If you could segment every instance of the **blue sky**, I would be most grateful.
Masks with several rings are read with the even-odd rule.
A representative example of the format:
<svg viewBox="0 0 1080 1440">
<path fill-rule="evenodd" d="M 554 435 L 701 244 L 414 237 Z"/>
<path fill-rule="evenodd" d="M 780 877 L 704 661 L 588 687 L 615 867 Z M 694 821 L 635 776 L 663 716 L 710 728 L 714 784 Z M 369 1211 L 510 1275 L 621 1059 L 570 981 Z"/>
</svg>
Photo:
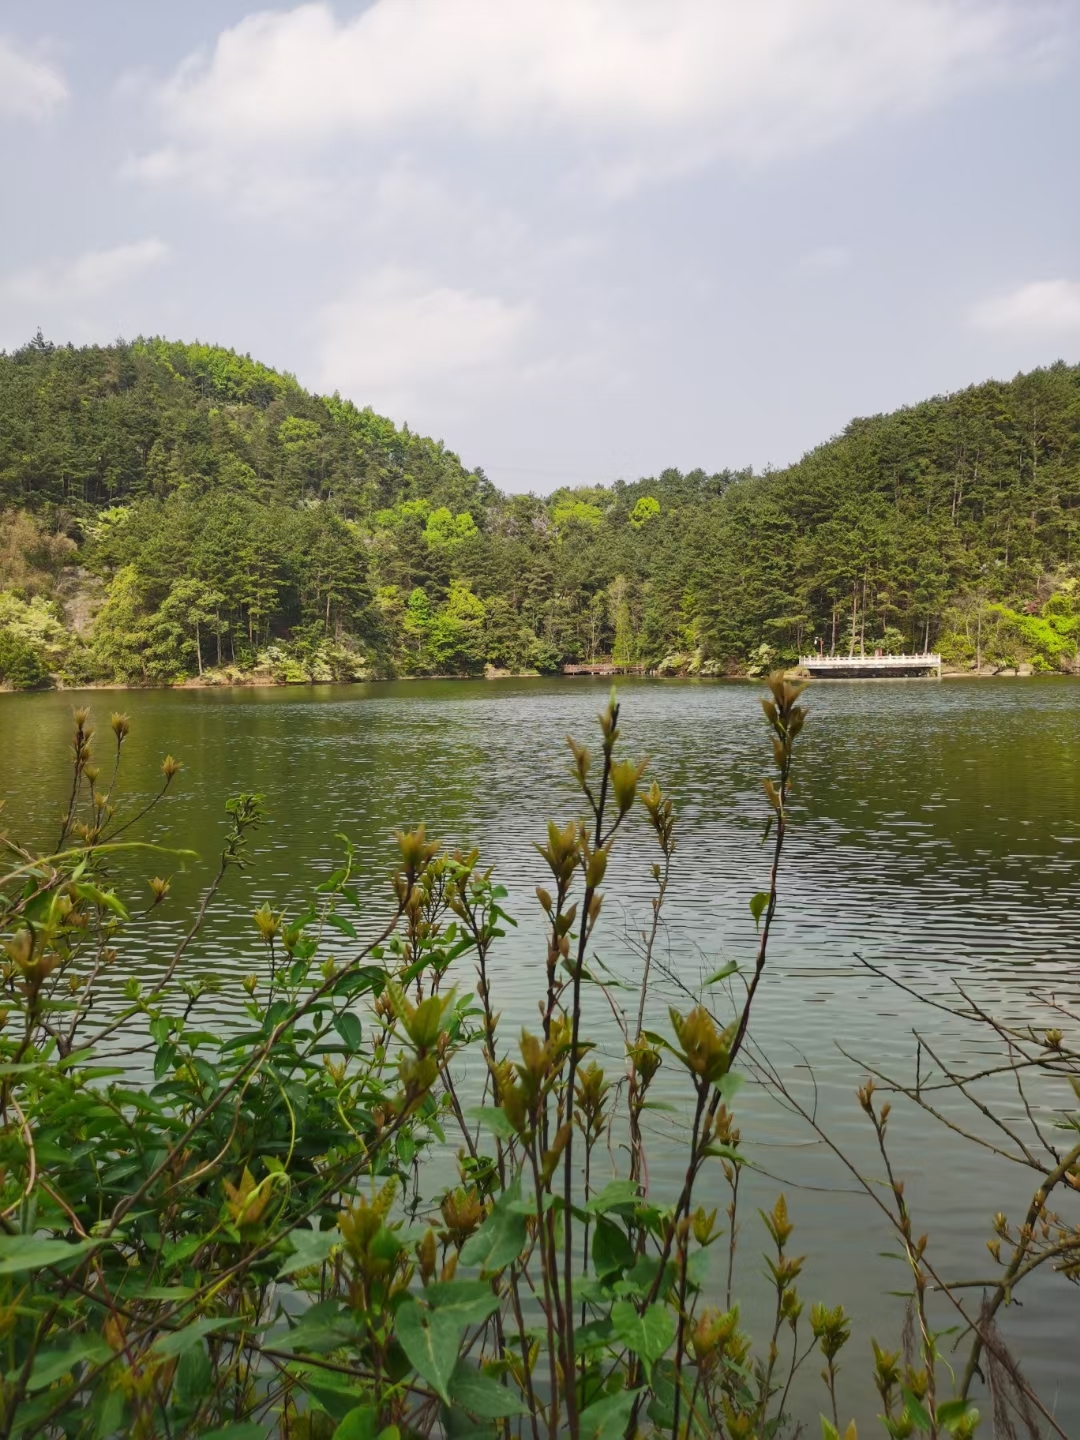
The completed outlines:
<svg viewBox="0 0 1080 1440">
<path fill-rule="evenodd" d="M 0 144 L 5 200 L 0 236 L 0 346 L 15 347 L 41 326 L 51 340 L 80 342 L 153 333 L 225 343 L 439 437 L 509 490 L 538 489 L 648 474 L 662 467 L 784 465 L 851 419 L 1056 359 L 1080 360 L 1079 5 L 1076 0 L 378 0 L 262 7 L 222 0 L 150 5 L 141 0 L 0 2 Z"/>
</svg>

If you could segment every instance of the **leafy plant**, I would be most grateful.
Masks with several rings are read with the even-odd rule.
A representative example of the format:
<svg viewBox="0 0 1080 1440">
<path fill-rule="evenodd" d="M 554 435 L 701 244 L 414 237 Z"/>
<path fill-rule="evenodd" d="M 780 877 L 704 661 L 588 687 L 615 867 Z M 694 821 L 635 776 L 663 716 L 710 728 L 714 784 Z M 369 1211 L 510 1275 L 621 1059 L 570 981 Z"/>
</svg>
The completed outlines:
<svg viewBox="0 0 1080 1440">
<path fill-rule="evenodd" d="M 147 856 L 166 869 L 182 858 L 132 839 L 132 826 L 165 799 L 182 767 L 166 756 L 159 792 L 140 813 L 124 817 L 116 794 L 129 721 L 116 713 L 102 766 L 87 711 L 75 712 L 72 785 L 62 830 L 50 855 L 35 854 L 4 837 L 11 864 L 0 878 L 4 1026 L 0 1032 L 0 1333 L 8 1358 L 0 1390 L 0 1436 L 141 1437 L 452 1437 L 772 1436 L 793 1423 L 792 1384 L 812 1354 L 822 1355 L 832 1434 L 840 1431 L 839 1358 L 851 1331 L 843 1310 L 815 1303 L 807 1319 L 785 1197 L 763 1214 L 774 1318 L 762 1343 L 746 1333 L 732 1288 L 743 1144 L 736 1116 L 742 1064 L 777 907 L 796 746 L 805 718 L 798 686 L 774 675 L 764 705 L 775 763 L 764 784 L 772 849 L 767 887 L 750 900 L 757 945 L 740 1001 L 721 1017 L 699 995 L 662 1030 L 647 1029 L 645 997 L 678 841 L 675 805 L 620 748 L 620 708 L 614 696 L 601 715 L 598 751 L 568 741 L 584 815 L 549 825 L 539 849 L 542 988 L 538 1028 L 507 1041 L 500 1027 L 491 958 L 510 924 L 505 892 L 475 850 L 447 853 L 421 829 L 399 833 L 385 919 L 375 930 L 360 902 L 351 847 L 297 915 L 262 906 L 253 916 L 266 964 L 245 980 L 235 1027 L 223 1034 L 205 1018 L 217 987 L 184 963 L 210 906 L 265 817 L 258 795 L 235 796 L 216 873 L 179 943 L 152 983 L 124 976 L 124 946 L 171 903 L 169 878 L 152 877 L 142 906 L 120 896 L 112 874 L 119 857 Z M 605 907 L 609 859 L 630 824 L 645 823 L 658 847 L 641 988 L 624 1011 L 593 957 Z M 902 1373 L 883 1350 L 876 1364 L 889 1433 L 971 1433 L 966 1381 L 956 1404 L 945 1397 L 931 1361 Z M 688 1124 L 682 1177 L 672 1197 L 649 1185 L 645 1119 L 661 1065 L 681 1076 Z M 589 1037 L 595 1014 L 614 1007 L 624 1040 L 624 1064 L 605 1072 Z M 699 1198 L 722 1178 L 730 1199 L 724 1217 Z M 916 1280 L 925 1252 L 900 1220 Z M 457 1174 L 448 1185 L 440 1151 L 457 1146 Z M 708 1278 L 711 1258 L 723 1251 L 728 1275 Z"/>
<path fill-rule="evenodd" d="M 40 649 L 30 640 L 7 628 L 0 628 L 0 682 L 16 690 L 31 688 L 47 680 L 48 671 Z"/>
</svg>

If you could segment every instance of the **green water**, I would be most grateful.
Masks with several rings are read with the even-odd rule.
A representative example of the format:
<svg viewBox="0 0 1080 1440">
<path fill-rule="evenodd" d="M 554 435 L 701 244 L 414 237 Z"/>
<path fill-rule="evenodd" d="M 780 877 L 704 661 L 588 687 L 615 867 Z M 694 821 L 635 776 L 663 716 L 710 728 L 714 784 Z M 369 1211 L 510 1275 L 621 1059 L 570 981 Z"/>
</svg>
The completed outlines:
<svg viewBox="0 0 1080 1440">
<path fill-rule="evenodd" d="M 956 1000 L 956 981 L 1009 1019 L 1040 1015 L 1030 989 L 1050 984 L 1073 1001 L 1080 990 L 1077 897 L 1080 854 L 1080 683 L 1040 681 L 821 683 L 808 693 L 811 715 L 798 763 L 798 822 L 784 862 L 780 919 L 753 1029 L 756 1043 L 861 1167 L 879 1173 L 853 1092 L 865 1073 L 859 1059 L 911 1076 L 915 1030 L 969 1064 L 988 1052 L 981 1032 L 925 1006 L 860 965 L 858 953 L 926 997 Z M 126 780 L 133 801 L 153 788 L 161 755 L 170 751 L 186 764 L 175 796 L 152 829 L 153 838 L 197 849 L 201 861 L 173 885 L 179 911 L 204 885 L 224 830 L 223 800 L 238 789 L 263 792 L 271 817 L 189 957 L 189 971 L 216 973 L 224 986 L 215 1006 L 222 1024 L 235 1015 L 240 978 L 262 962 L 250 912 L 262 901 L 294 907 L 335 857 L 339 830 L 356 840 L 373 924 L 384 902 L 393 827 L 421 820 L 446 841 L 476 843 L 510 890 L 509 909 L 522 920 L 494 967 L 505 1036 L 535 1019 L 543 952 L 532 888 L 545 877 L 533 845 L 548 818 L 578 813 L 563 736 L 588 738 L 607 687 L 582 681 L 444 682 L 330 688 L 0 696 L 0 788 L 7 827 L 22 838 L 48 844 L 65 792 L 65 749 L 73 700 L 90 703 L 102 726 L 114 707 L 131 714 Z M 749 961 L 756 937 L 746 902 L 766 881 L 761 782 L 770 753 L 753 685 L 629 680 L 621 688 L 627 749 L 645 754 L 679 809 L 681 838 L 660 958 L 690 986 L 726 960 Z M 863 1421 L 874 1414 L 866 1380 L 869 1333 L 897 1344 L 902 1268 L 879 1253 L 895 1247 L 884 1222 L 805 1125 L 754 1084 L 740 1097 L 739 1118 L 759 1172 L 747 1177 L 740 1290 L 758 1291 L 762 1238 L 753 1208 L 784 1188 L 797 1226 L 795 1248 L 807 1254 L 804 1294 L 847 1306 L 857 1321 L 843 1372 L 849 1409 Z M 948 1276 L 989 1274 L 984 1244 L 995 1209 L 1015 1214 L 1031 1195 L 1030 1175 L 962 1142 L 900 1103 L 891 1131 L 894 1157 L 933 1257 Z M 1006 1323 L 1029 1376 L 1067 1428 L 1080 1425 L 1077 1332 L 1066 1282 L 1044 1276 Z M 639 963 L 631 940 L 647 916 L 652 847 L 638 824 L 611 865 L 600 959 L 632 982 Z M 663 1191 L 681 1163 L 677 1114 L 657 1120 L 649 1177 Z M 150 976 L 165 962 L 169 930 L 127 952 L 126 969 Z M 650 1020 L 661 1027 L 678 986 L 660 974 L 650 989 Z M 617 1063 L 614 1030 L 598 1000 L 592 1032 Z M 817 1392 L 803 1402 L 814 1419 Z"/>
</svg>

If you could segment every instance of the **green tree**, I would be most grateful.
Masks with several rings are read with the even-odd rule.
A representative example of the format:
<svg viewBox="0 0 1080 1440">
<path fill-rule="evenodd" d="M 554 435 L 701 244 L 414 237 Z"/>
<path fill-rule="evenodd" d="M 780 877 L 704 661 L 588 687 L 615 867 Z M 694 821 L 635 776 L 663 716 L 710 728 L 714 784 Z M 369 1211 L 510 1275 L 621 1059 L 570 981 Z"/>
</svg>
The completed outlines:
<svg viewBox="0 0 1080 1440">
<path fill-rule="evenodd" d="M 635 656 L 635 644 L 629 600 L 629 586 L 625 576 L 620 575 L 615 577 L 608 589 L 608 600 L 610 620 L 614 634 L 612 657 L 616 664 L 631 664 Z"/>
<path fill-rule="evenodd" d="M 0 359 L 0 584 L 48 602 L 102 583 L 111 590 L 100 643 L 87 649 L 65 638 L 83 678 L 172 678 L 212 664 L 255 665 L 270 647 L 280 655 L 319 626 L 319 655 L 370 655 L 380 672 L 551 664 L 609 653 L 650 664 L 672 655 L 736 673 L 768 652 L 788 660 L 816 640 L 837 650 L 940 647 L 974 664 L 965 597 L 1039 619 L 1047 599 L 1080 575 L 1080 367 L 1061 364 L 854 422 L 789 468 L 764 474 L 668 470 L 633 482 L 561 488 L 550 496 L 500 495 L 480 470 L 468 470 L 447 447 L 340 398 L 309 395 L 294 379 L 226 349 L 157 339 L 78 348 L 35 341 Z M 456 646 L 456 586 L 485 605 L 478 661 L 474 635 Z M 1076 661 L 1041 632 L 1033 655 L 1066 670 Z M 1029 643 L 999 616 L 993 626 L 1021 653 Z M 85 629 L 92 606 L 64 602 L 77 630 Z M 409 611 L 406 598 L 419 589 L 427 598 L 428 618 Z M 42 652 L 53 671 L 67 662 L 52 639 Z M 428 650 L 429 626 L 445 612 L 437 646 Z"/>
<path fill-rule="evenodd" d="M 109 677 L 121 681 L 146 679 L 145 650 L 150 637 L 150 621 L 146 612 L 143 588 L 135 565 L 127 565 L 117 572 L 108 586 L 105 602 L 95 618 L 92 634 L 92 653 L 102 672 Z"/>
<path fill-rule="evenodd" d="M 32 688 L 41 684 L 48 679 L 48 670 L 42 653 L 31 641 L 5 627 L 0 627 L 0 684 L 5 684 L 16 690 Z"/>
<path fill-rule="evenodd" d="M 486 615 L 483 602 L 463 583 L 453 582 L 446 602 L 430 619 L 427 638 L 427 651 L 431 666 L 438 673 L 454 673 L 482 668 L 484 661 L 483 636 Z"/>
<path fill-rule="evenodd" d="M 630 513 L 630 523 L 636 529 L 642 529 L 653 519 L 660 514 L 661 509 L 660 502 L 654 497 L 650 495 L 644 495 L 637 500 Z"/>
<path fill-rule="evenodd" d="M 431 547 L 449 550 L 453 550 L 464 543 L 477 537 L 479 532 L 472 515 L 466 511 L 454 516 L 448 507 L 442 506 L 432 511 L 427 517 L 424 529 L 424 538 Z"/>
</svg>

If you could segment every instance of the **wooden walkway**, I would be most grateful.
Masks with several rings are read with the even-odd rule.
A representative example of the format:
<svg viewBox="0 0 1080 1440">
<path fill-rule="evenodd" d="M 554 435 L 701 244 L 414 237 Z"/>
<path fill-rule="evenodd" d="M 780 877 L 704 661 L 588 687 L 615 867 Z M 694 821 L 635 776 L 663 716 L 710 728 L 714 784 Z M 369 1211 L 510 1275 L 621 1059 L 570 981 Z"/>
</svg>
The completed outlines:
<svg viewBox="0 0 1080 1440">
<path fill-rule="evenodd" d="M 813 678 L 865 678 L 906 678 L 926 676 L 941 677 L 942 663 L 941 655 L 936 653 L 924 653 L 913 655 L 867 655 L 831 656 L 814 655 L 799 658 L 799 669 L 805 671 Z"/>
<path fill-rule="evenodd" d="M 613 676 L 621 674 L 645 674 L 644 666 L 636 665 L 619 665 L 609 662 L 594 662 L 578 664 L 565 664 L 560 672 L 565 675 L 586 675 Z"/>
</svg>

